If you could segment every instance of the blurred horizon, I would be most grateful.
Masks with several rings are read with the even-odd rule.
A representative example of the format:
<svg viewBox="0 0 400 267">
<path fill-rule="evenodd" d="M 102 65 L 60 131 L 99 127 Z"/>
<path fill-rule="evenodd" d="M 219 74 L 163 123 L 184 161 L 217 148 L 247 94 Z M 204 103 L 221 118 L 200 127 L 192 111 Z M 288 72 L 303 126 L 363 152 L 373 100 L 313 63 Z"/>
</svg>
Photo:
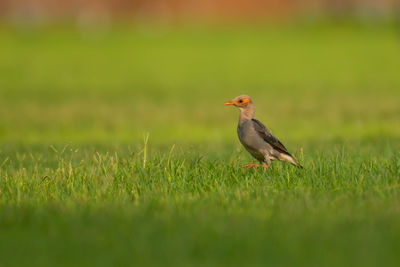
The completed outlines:
<svg viewBox="0 0 400 267">
<path fill-rule="evenodd" d="M 137 0 L 133 1 L 125 0 L 114 1 L 110 0 L 95 0 L 85 1 L 79 0 L 67 1 L 35 0 L 0 0 L 0 20 L 31 23 L 45 23 L 63 20 L 71 20 L 86 24 L 107 24 L 117 20 L 132 20 L 142 22 L 153 21 L 161 23 L 177 23 L 189 21 L 211 22 L 244 22 L 259 21 L 290 20 L 303 17 L 328 17 L 333 18 L 348 17 L 366 20 L 396 19 L 400 13 L 400 4 L 395 0 L 285 0 L 281 1 L 275 0 L 241 0 L 233 2 L 225 0 L 188 1 L 176 0 Z"/>
<path fill-rule="evenodd" d="M 0 0 L 0 48 L 3 53 L 0 63 L 0 143 L 15 142 L 40 143 L 69 141 L 74 142 L 141 142 L 144 133 L 150 133 L 151 139 L 164 144 L 177 142 L 220 143 L 237 143 L 235 132 L 237 111 L 223 107 L 222 103 L 240 94 L 251 95 L 257 106 L 257 117 L 286 141 L 340 139 L 396 138 L 400 132 L 398 121 L 399 105 L 397 96 L 400 86 L 398 71 L 399 53 L 399 33 L 395 18 L 397 9 L 395 0 L 313 1 L 239 1 L 235 2 L 211 0 L 203 1 L 74 1 L 67 2 L 44 0 L 20 1 Z"/>
</svg>

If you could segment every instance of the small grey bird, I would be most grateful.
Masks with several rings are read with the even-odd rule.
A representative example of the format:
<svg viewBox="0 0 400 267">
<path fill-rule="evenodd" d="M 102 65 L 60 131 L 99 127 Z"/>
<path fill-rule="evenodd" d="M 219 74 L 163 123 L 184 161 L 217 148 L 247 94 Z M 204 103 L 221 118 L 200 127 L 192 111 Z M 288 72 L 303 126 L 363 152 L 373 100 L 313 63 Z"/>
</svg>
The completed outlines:
<svg viewBox="0 0 400 267">
<path fill-rule="evenodd" d="M 267 129 L 261 122 L 254 118 L 255 108 L 253 103 L 250 97 L 246 95 L 241 95 L 232 100 L 225 103 L 224 105 L 233 105 L 239 108 L 240 112 L 239 120 L 237 130 L 238 136 L 241 143 L 252 156 L 259 161 L 264 169 L 268 168 L 272 160 L 287 161 L 296 166 L 302 168 L 296 160 L 287 150 L 283 144 L 275 137 Z M 248 164 L 240 168 L 249 168 L 259 166 L 259 164 Z"/>
</svg>

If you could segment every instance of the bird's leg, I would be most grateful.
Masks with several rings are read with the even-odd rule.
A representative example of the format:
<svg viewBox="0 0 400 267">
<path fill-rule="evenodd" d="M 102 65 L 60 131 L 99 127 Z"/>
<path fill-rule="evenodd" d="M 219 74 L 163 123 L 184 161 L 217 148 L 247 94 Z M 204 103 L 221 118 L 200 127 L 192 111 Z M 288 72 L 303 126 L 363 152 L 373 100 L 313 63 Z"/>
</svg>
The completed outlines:
<svg viewBox="0 0 400 267">
<path fill-rule="evenodd" d="M 268 164 L 263 162 L 264 163 L 260 164 L 250 163 L 239 167 L 242 168 L 248 169 L 252 168 L 257 167 L 262 167 L 264 171 L 265 170 L 270 166 Z"/>
<path fill-rule="evenodd" d="M 269 166 L 268 164 L 264 163 L 262 163 L 263 170 L 265 171 Z"/>
<path fill-rule="evenodd" d="M 242 168 L 246 168 L 247 169 L 255 167 L 259 167 L 260 165 L 261 164 L 250 163 L 242 166 L 239 167 Z"/>
</svg>

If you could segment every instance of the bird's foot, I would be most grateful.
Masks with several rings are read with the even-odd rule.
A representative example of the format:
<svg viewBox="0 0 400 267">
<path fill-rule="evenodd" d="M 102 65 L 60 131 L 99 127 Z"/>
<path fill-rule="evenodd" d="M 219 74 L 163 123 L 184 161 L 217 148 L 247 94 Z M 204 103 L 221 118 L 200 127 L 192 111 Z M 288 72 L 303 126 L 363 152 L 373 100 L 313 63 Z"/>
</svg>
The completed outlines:
<svg viewBox="0 0 400 267">
<path fill-rule="evenodd" d="M 260 164 L 251 163 L 247 164 L 239 167 L 243 169 L 248 169 L 256 167 L 262 167 L 264 171 L 265 170 L 269 167 L 266 163 Z"/>
<path fill-rule="evenodd" d="M 250 163 L 245 165 L 239 167 L 243 169 L 245 168 L 246 169 L 257 167 L 261 166 L 259 165 L 261 164 Z"/>
<path fill-rule="evenodd" d="M 270 166 L 265 163 L 263 163 L 262 166 L 264 171 Z"/>
</svg>

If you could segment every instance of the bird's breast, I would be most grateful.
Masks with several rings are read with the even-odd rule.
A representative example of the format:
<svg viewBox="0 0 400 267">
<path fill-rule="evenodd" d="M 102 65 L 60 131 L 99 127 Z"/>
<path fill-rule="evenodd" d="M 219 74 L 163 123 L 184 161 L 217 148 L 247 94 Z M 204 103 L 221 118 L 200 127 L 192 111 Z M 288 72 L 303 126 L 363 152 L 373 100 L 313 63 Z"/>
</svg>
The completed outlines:
<svg viewBox="0 0 400 267">
<path fill-rule="evenodd" d="M 251 121 L 246 121 L 245 123 L 239 124 L 237 130 L 239 139 L 243 145 L 247 146 L 252 147 L 256 146 L 261 140 L 251 123 Z"/>
<path fill-rule="evenodd" d="M 266 143 L 264 139 L 260 137 L 260 136 L 254 128 L 251 121 L 248 121 L 238 125 L 237 131 L 238 135 L 240 141 L 247 150 L 268 151 L 270 150 L 270 146 Z"/>
</svg>

